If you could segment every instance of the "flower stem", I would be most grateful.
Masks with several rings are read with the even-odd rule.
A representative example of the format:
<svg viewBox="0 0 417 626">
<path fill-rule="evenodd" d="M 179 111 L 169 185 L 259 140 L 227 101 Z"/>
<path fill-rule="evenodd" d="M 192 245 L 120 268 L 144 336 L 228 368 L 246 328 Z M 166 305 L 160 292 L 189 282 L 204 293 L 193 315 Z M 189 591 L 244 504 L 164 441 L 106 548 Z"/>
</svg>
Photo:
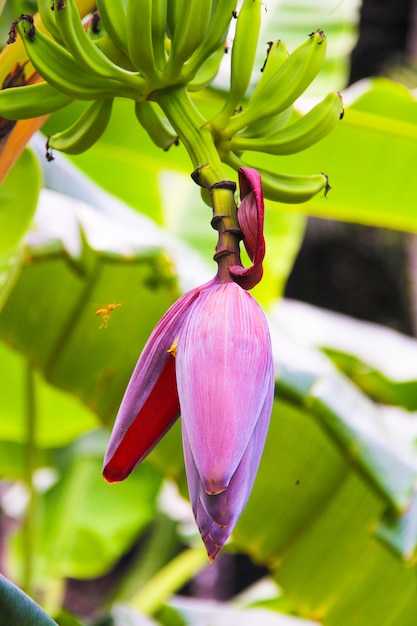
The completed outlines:
<svg viewBox="0 0 417 626">
<path fill-rule="evenodd" d="M 190 548 L 184 551 L 172 560 L 162 569 L 146 584 L 141 589 L 131 600 L 131 605 L 138 610 L 147 615 L 153 615 L 171 595 L 179 589 L 204 567 L 208 564 L 206 549 L 202 546 L 197 548 Z"/>
<path fill-rule="evenodd" d="M 218 274 L 222 283 L 232 280 L 228 270 L 229 265 L 241 265 L 239 249 L 239 242 L 242 237 L 237 218 L 237 209 L 234 197 L 236 186 L 234 182 L 227 179 L 220 157 L 216 148 L 211 130 L 206 121 L 195 106 L 184 87 L 177 87 L 172 89 L 156 92 L 154 97 L 171 123 L 190 156 L 194 167 L 193 180 L 209 191 L 213 210 L 212 225 L 219 233 L 214 259 L 218 263 L 219 269 Z"/>
</svg>

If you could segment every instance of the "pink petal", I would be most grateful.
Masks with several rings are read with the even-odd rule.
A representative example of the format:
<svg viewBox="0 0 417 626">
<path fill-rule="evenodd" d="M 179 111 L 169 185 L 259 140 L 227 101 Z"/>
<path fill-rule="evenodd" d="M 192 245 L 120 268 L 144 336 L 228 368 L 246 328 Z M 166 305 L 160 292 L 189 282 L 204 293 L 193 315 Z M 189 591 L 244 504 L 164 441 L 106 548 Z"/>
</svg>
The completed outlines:
<svg viewBox="0 0 417 626">
<path fill-rule="evenodd" d="M 254 299 L 234 282 L 216 285 L 206 292 L 195 302 L 192 313 L 187 317 L 179 337 L 176 361 L 176 374 L 183 424 L 202 483 L 207 493 L 216 494 L 226 489 L 244 454 L 271 386 L 272 352 L 267 322 L 261 309 Z"/>
<path fill-rule="evenodd" d="M 107 482 L 115 482 L 123 480 L 145 456 L 149 453 L 179 416 L 179 403 L 175 375 L 175 358 L 168 352 L 177 337 L 193 303 L 201 293 L 215 283 L 217 278 L 206 284 L 190 291 L 176 301 L 158 323 L 145 346 L 130 380 L 120 407 L 105 456 L 103 474 Z"/>
<path fill-rule="evenodd" d="M 247 268 L 237 265 L 229 267 L 229 270 L 238 284 L 245 289 L 251 289 L 261 280 L 263 272 L 262 264 L 265 254 L 265 241 L 263 233 L 264 225 L 264 201 L 261 180 L 259 173 L 255 170 L 250 168 L 241 168 L 239 171 L 239 178 L 241 203 L 238 209 L 238 222 L 243 234 L 243 241 L 247 252 L 252 262 L 252 266 Z"/>
<path fill-rule="evenodd" d="M 255 480 L 265 441 L 269 424 L 273 399 L 273 372 L 271 369 L 271 386 L 260 415 L 247 448 L 237 469 L 231 480 L 228 489 L 217 495 L 208 495 L 204 490 L 191 451 L 185 429 L 183 429 L 183 447 L 191 502 L 197 525 L 207 550 L 209 558 L 212 562 L 219 551 L 227 541 L 247 502 Z"/>
</svg>

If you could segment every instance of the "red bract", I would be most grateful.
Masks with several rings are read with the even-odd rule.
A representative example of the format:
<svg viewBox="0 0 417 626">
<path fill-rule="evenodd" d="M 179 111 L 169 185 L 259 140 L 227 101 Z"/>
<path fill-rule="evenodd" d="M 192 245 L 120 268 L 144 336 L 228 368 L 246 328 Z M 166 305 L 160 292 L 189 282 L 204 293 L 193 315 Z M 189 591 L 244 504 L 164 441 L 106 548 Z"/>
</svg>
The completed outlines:
<svg viewBox="0 0 417 626">
<path fill-rule="evenodd" d="M 174 304 L 157 325 L 146 345 L 134 371 L 120 408 L 105 457 L 103 473 L 108 482 L 122 481 L 152 449 L 181 413 L 184 452 L 189 492 L 195 518 L 209 556 L 213 560 L 230 535 L 249 497 L 261 457 L 270 418 L 274 389 L 274 373 L 271 344 L 266 318 L 256 301 L 240 285 L 240 279 L 249 276 L 253 281 L 259 273 L 264 253 L 263 235 L 258 226 L 263 224 L 263 196 L 253 188 L 259 184 L 259 178 L 250 172 L 244 175 L 247 184 L 240 209 L 243 219 L 240 223 L 248 251 L 256 269 L 221 282 L 217 276 L 210 282 L 187 293 Z M 254 210 L 258 219 L 253 233 L 249 232 Z"/>
</svg>

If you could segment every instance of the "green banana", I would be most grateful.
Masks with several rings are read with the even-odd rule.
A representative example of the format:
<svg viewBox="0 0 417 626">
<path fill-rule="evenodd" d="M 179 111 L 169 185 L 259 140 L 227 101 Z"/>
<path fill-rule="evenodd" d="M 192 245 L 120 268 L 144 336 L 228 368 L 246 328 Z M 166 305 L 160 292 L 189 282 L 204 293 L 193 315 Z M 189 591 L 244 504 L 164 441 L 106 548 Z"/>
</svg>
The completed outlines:
<svg viewBox="0 0 417 626">
<path fill-rule="evenodd" d="M 296 175 L 282 174 L 268 171 L 257 167 L 262 179 L 262 186 L 265 197 L 271 200 L 283 203 L 292 204 L 302 203 L 309 200 L 320 192 L 324 190 L 325 197 L 330 189 L 327 175 L 323 173 L 311 175 Z M 237 171 L 240 168 L 249 166 L 235 155 L 229 153 L 224 157 L 223 161 Z"/>
<path fill-rule="evenodd" d="M 31 32 L 31 27 L 30 23 L 26 25 L 24 20 L 20 20 L 17 26 L 30 60 L 37 71 L 44 79 L 59 91 L 74 99 L 89 100 L 94 98 L 118 96 L 138 99 L 146 97 L 146 84 L 144 80 L 137 79 L 138 89 L 129 88 L 117 81 L 93 75 L 80 66 L 67 51 L 39 30 L 34 34 L 33 39 L 28 36 L 27 28 Z"/>
<path fill-rule="evenodd" d="M 152 22 L 151 26 L 152 30 L 152 37 L 153 51 L 155 60 L 155 64 L 158 69 L 162 71 L 164 70 L 167 62 L 167 57 L 165 45 L 167 26 L 167 0 L 158 0 L 158 2 L 153 2 L 152 9 Z"/>
<path fill-rule="evenodd" d="M 268 137 L 275 134 L 287 125 L 293 115 L 294 107 L 290 106 L 281 113 L 272 117 L 259 119 L 250 124 L 237 134 L 236 137 L 255 138 L 262 137 Z"/>
<path fill-rule="evenodd" d="M 289 175 L 274 173 L 257 168 L 261 176 L 264 194 L 266 198 L 283 203 L 292 204 L 296 204 L 306 202 L 323 190 L 325 197 L 330 189 L 328 178 L 324 173 L 312 175 Z"/>
<path fill-rule="evenodd" d="M 201 43 L 184 65 L 183 72 L 185 76 L 189 79 L 195 75 L 199 68 L 213 53 L 219 49 L 224 50 L 224 46 L 230 24 L 231 17 L 236 7 L 237 0 L 212 0 L 212 9 L 209 23 L 206 34 Z"/>
<path fill-rule="evenodd" d="M 260 28 L 262 0 L 245 0 L 239 12 L 236 27 L 236 32 L 233 44 L 231 58 L 231 71 L 230 88 L 223 109 L 211 122 L 214 128 L 218 130 L 224 128 L 242 100 L 249 86 L 252 74 Z"/>
<path fill-rule="evenodd" d="M 166 72 L 171 79 L 180 75 L 183 64 L 190 58 L 194 51 L 198 48 L 205 36 L 209 25 L 212 4 L 212 0 L 193 0 L 181 1 L 177 0 L 178 6 L 177 22 L 171 40 L 171 49 Z M 168 1 L 168 7 L 172 4 L 173 0 Z"/>
<path fill-rule="evenodd" d="M 108 34 L 114 44 L 128 56 L 129 54 L 127 38 L 127 29 L 125 3 L 121 0 L 96 0 L 97 8 L 107 34 Z"/>
<path fill-rule="evenodd" d="M 113 102 L 112 98 L 93 101 L 83 112 L 79 118 L 69 127 L 64 130 L 49 137 L 47 144 L 47 149 L 55 149 L 70 154 L 78 154 L 85 151 L 90 147 L 100 138 L 107 126 L 110 119 Z"/>
<path fill-rule="evenodd" d="M 78 10 L 73 0 L 67 0 L 64 8 L 58 9 L 58 0 L 55 0 L 54 4 L 55 8 L 55 22 L 65 46 L 78 64 L 93 75 L 117 81 L 119 81 L 134 90 L 137 85 L 138 76 L 136 72 L 131 72 L 112 63 L 93 42 L 85 31 L 82 24 Z"/>
<path fill-rule="evenodd" d="M 156 68 L 152 36 L 152 26 L 153 0 L 128 0 L 126 9 L 127 13 L 127 36 L 129 56 L 134 66 L 149 80 L 158 80 L 161 76 L 160 71 Z"/>
<path fill-rule="evenodd" d="M 152 102 L 149 101 L 135 102 L 135 113 L 138 120 L 154 143 L 159 147 L 166 151 L 174 144 L 178 146 L 178 138 L 168 121 L 157 113 Z"/>
<path fill-rule="evenodd" d="M 304 150 L 317 142 L 324 137 L 335 127 L 343 112 L 343 102 L 340 93 L 330 93 L 306 114 L 295 122 L 286 126 L 273 135 L 256 138 L 247 138 L 236 135 L 229 141 L 229 147 L 232 152 L 249 150 L 260 151 L 272 154 L 281 155 L 292 154 Z"/>
<path fill-rule="evenodd" d="M 58 29 L 57 29 L 55 21 L 54 14 L 51 7 L 51 0 L 38 0 L 38 10 L 43 24 L 51 35 L 52 35 L 56 42 L 62 44 L 63 42 Z"/>
<path fill-rule="evenodd" d="M 222 48 L 217 48 L 208 59 L 206 59 L 196 73 L 195 77 L 187 84 L 188 91 L 198 91 L 210 85 L 218 73 L 220 65 L 224 55 L 224 52 Z"/>
<path fill-rule="evenodd" d="M 186 0 L 167 0 L 167 33 L 170 39 L 172 40 L 179 22 L 183 4 L 186 3 Z"/>
<path fill-rule="evenodd" d="M 46 82 L 42 82 L 22 87 L 13 87 L 0 90 L 0 116 L 10 120 L 25 119 L 29 119 L 48 114 L 61 108 L 72 102 L 71 98 L 56 89 Z"/>
<path fill-rule="evenodd" d="M 310 34 L 308 39 L 291 54 L 279 68 L 269 79 L 261 82 L 254 91 L 245 110 L 231 119 L 227 129 L 228 135 L 233 135 L 250 123 L 261 117 L 269 117 L 280 113 L 287 108 L 301 95 L 314 79 L 321 68 L 325 58 L 327 41 L 324 34 L 321 30 Z M 263 71 L 267 72 L 268 61 Z"/>
<path fill-rule="evenodd" d="M 262 90 L 264 85 L 270 80 L 287 60 L 289 56 L 287 48 L 282 40 L 277 40 L 268 43 L 268 47 L 267 54 L 264 65 L 261 69 L 261 76 L 256 86 L 256 90 Z"/>
</svg>

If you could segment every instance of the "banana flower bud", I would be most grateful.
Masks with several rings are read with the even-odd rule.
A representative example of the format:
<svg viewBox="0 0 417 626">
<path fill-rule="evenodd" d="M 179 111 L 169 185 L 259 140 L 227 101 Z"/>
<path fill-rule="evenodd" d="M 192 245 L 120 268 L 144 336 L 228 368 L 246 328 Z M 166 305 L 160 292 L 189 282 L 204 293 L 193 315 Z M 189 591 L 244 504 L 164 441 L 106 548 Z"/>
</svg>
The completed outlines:
<svg viewBox="0 0 417 626">
<path fill-rule="evenodd" d="M 220 280 L 219 276 L 182 296 L 160 320 L 142 352 L 123 399 L 105 457 L 103 473 L 108 482 L 122 481 L 150 451 L 181 414 L 183 442 L 187 479 L 193 512 L 210 560 L 214 559 L 230 535 L 249 497 L 257 472 L 268 428 L 274 393 L 274 371 L 270 337 L 266 319 L 260 307 L 239 281 L 256 284 L 260 278 L 264 247 L 262 231 L 263 221 L 263 200 L 259 176 L 252 169 L 240 173 L 242 201 L 239 210 L 244 241 L 254 266 L 248 269 L 231 266 L 229 280 Z"/>
</svg>

